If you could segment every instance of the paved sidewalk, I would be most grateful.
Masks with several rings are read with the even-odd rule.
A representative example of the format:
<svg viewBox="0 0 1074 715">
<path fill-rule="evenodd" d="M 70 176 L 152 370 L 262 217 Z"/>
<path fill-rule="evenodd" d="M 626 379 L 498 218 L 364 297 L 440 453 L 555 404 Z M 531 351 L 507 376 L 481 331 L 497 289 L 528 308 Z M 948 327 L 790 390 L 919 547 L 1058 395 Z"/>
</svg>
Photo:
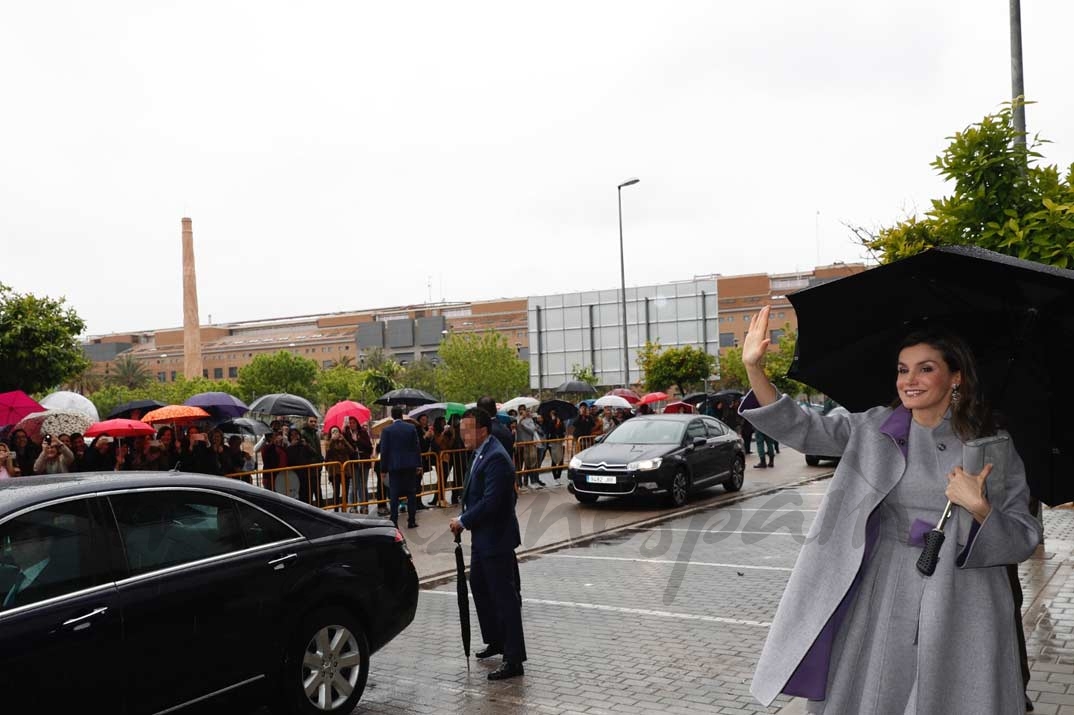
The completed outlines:
<svg viewBox="0 0 1074 715">
<path fill-rule="evenodd" d="M 824 477 L 833 471 L 829 464 L 816 467 L 807 466 L 802 455 L 782 445 L 781 454 L 777 455 L 774 468 L 756 469 L 756 454 L 747 455 L 746 471 L 743 489 L 737 493 L 728 493 L 720 486 L 707 489 L 693 496 L 686 506 L 675 510 L 654 499 L 602 499 L 594 505 L 580 505 L 566 487 L 566 470 L 560 480 L 562 485 L 519 494 L 517 508 L 523 542 L 518 552 L 520 556 L 569 545 L 592 537 L 652 521 L 690 513 L 702 507 L 710 507 L 717 503 L 765 493 L 775 489 Z M 448 528 L 449 520 L 459 514 L 459 506 L 418 510 L 418 529 L 405 529 L 405 516 L 400 516 L 400 523 L 414 558 L 416 568 L 423 584 L 455 575 L 454 542 Z M 554 481 L 550 472 L 540 476 L 547 485 Z M 468 559 L 470 538 L 465 534 L 463 540 Z"/>
</svg>

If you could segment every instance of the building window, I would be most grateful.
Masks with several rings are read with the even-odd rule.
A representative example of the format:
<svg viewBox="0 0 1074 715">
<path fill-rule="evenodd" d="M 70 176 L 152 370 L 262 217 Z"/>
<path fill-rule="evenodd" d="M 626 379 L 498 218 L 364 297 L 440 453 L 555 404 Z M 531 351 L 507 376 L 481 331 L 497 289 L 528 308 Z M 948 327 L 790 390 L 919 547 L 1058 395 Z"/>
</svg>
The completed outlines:
<svg viewBox="0 0 1074 715">
<path fill-rule="evenodd" d="M 744 322 L 749 322 L 750 318 L 750 316 L 748 315 L 743 315 L 742 317 Z"/>
<path fill-rule="evenodd" d="M 213 378 L 218 380 L 223 378 L 223 368 L 219 367 L 213 368 Z"/>
<path fill-rule="evenodd" d="M 232 366 L 228 368 L 228 378 L 238 378 L 238 367 Z"/>
<path fill-rule="evenodd" d="M 170 381 L 174 382 L 176 380 L 177 376 L 177 371 L 171 371 Z"/>
<path fill-rule="evenodd" d="M 770 343 L 773 345 L 779 344 L 780 339 L 784 333 L 784 330 L 780 329 L 770 330 Z"/>
<path fill-rule="evenodd" d="M 166 381 L 166 372 L 158 372 L 157 375 L 157 380 L 162 383 Z"/>
<path fill-rule="evenodd" d="M 726 348 L 735 347 L 737 343 L 734 333 L 727 333 L 721 332 L 719 335 L 719 348 Z"/>
<path fill-rule="evenodd" d="M 322 367 L 326 369 L 331 368 L 336 364 L 336 361 L 331 359 L 322 361 Z"/>
<path fill-rule="evenodd" d="M 778 318 L 784 318 L 784 312 L 780 312 L 777 314 Z"/>
<path fill-rule="evenodd" d="M 208 370 L 209 369 L 203 369 L 203 376 L 204 378 L 208 378 L 209 377 Z"/>
</svg>

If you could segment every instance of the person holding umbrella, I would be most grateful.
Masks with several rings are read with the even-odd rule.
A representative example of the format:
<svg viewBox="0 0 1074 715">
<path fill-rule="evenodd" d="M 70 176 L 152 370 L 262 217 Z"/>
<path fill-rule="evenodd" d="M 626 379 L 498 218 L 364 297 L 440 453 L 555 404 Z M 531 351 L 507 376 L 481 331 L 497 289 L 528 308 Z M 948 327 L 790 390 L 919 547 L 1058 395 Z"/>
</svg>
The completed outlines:
<svg viewBox="0 0 1074 715">
<path fill-rule="evenodd" d="M 987 464 L 976 474 L 962 468 L 966 444 L 997 433 L 988 407 L 982 400 L 975 359 L 961 338 L 947 331 L 913 332 L 892 348 L 891 373 L 898 397 L 894 405 L 834 416 L 801 410 L 790 397 L 780 395 L 764 373 L 769 309 L 765 306 L 751 323 L 743 347 L 743 361 L 752 390 L 742 404 L 743 414 L 760 430 L 802 452 L 843 456 L 792 573 L 757 666 L 750 692 L 767 706 L 780 692 L 808 698 L 810 713 L 1014 713 L 1025 710 L 1012 598 L 1005 565 L 1028 559 L 1040 541 L 1040 525 L 1028 512 L 1028 490 L 1022 461 L 1011 447 L 1000 464 Z M 957 508 L 956 527 L 939 551 L 938 566 L 930 576 L 918 569 L 924 536 L 937 522 L 948 500 Z M 993 470 L 1004 482 L 987 481 Z"/>
<path fill-rule="evenodd" d="M 475 655 L 479 660 L 503 654 L 502 664 L 487 676 L 489 680 L 501 680 L 523 675 L 526 656 L 521 610 L 520 578 L 515 550 L 521 543 L 520 530 L 515 510 L 517 498 L 513 490 L 515 475 L 512 458 L 492 434 L 493 418 L 481 407 L 466 410 L 460 424 L 465 447 L 474 453 L 473 463 L 464 485 L 462 514 L 450 521 L 449 528 L 456 537 L 466 530 L 472 531 L 470 582 L 481 631 L 486 648 Z"/>
</svg>

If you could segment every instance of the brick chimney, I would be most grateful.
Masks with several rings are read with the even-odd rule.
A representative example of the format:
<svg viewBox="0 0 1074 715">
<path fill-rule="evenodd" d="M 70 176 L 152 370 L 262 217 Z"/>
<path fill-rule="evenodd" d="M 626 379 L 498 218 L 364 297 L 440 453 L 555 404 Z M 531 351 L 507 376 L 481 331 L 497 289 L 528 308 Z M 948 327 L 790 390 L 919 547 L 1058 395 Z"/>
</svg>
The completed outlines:
<svg viewBox="0 0 1074 715">
<path fill-rule="evenodd" d="M 203 366 L 201 348 L 199 316 L 192 225 L 192 219 L 182 217 L 182 249 L 183 283 L 184 341 L 184 376 L 189 379 L 203 376 Z"/>
</svg>

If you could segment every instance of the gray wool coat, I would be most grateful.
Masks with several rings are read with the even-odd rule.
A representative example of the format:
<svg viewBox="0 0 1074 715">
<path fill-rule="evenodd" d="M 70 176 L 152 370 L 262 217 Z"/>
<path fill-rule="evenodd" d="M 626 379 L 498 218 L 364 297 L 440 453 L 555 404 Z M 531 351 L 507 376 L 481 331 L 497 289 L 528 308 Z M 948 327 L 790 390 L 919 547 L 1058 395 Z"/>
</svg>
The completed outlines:
<svg viewBox="0 0 1074 715">
<path fill-rule="evenodd" d="M 863 566 L 871 515 L 905 473 L 911 413 L 903 408 L 878 407 L 864 412 L 830 417 L 803 410 L 788 397 L 761 408 L 751 393 L 743 402 L 741 413 L 758 429 L 800 452 L 838 455 L 842 457 L 808 533 L 780 603 L 754 675 L 750 693 L 766 706 L 788 687 L 810 678 L 822 680 L 826 676 L 830 646 L 846 605 L 840 606 Z M 1028 511 L 1029 496 L 1022 461 L 1011 448 L 1005 470 L 1006 492 L 977 529 L 967 512 L 956 507 L 940 557 L 941 564 L 923 592 L 919 615 L 916 684 L 906 711 L 920 715 L 961 712 L 1012 713 L 1024 706 L 1015 632 L 1013 601 L 1004 566 L 1027 559 L 1041 540 L 1040 525 Z"/>
</svg>

